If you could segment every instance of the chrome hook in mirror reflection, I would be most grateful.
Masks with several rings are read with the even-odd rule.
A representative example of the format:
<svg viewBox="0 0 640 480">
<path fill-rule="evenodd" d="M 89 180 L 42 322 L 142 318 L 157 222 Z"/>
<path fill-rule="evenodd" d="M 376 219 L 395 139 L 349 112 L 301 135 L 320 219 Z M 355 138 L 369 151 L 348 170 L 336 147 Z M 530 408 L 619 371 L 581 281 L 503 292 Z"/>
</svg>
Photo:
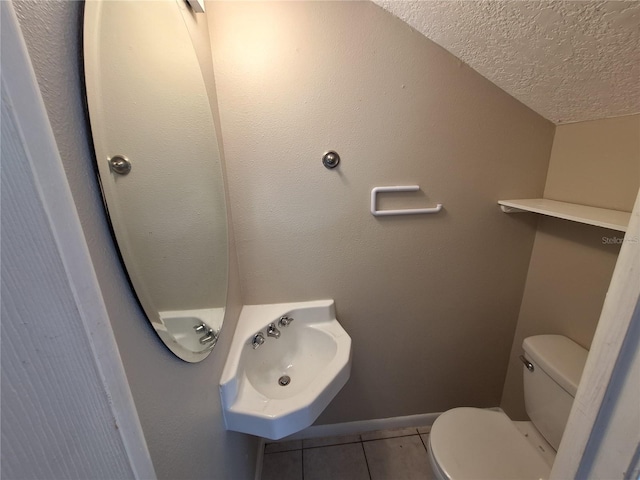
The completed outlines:
<svg viewBox="0 0 640 480">
<path fill-rule="evenodd" d="M 122 155 L 116 155 L 108 159 L 109 167 L 110 171 L 117 174 L 122 175 L 127 175 L 131 170 L 131 163 L 126 156 Z"/>
</svg>

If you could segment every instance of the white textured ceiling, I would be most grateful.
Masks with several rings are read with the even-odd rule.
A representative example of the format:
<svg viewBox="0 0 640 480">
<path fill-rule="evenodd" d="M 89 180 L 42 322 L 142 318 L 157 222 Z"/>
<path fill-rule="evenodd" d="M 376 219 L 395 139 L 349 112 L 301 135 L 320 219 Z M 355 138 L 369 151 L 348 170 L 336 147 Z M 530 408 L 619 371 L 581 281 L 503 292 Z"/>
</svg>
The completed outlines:
<svg viewBox="0 0 640 480">
<path fill-rule="evenodd" d="M 640 113 L 640 1 L 567 1 L 425 0 L 419 1 L 373 0 L 379 5 L 395 15 L 435 42 L 439 44 L 514 97 L 554 123 L 567 123 Z"/>
</svg>

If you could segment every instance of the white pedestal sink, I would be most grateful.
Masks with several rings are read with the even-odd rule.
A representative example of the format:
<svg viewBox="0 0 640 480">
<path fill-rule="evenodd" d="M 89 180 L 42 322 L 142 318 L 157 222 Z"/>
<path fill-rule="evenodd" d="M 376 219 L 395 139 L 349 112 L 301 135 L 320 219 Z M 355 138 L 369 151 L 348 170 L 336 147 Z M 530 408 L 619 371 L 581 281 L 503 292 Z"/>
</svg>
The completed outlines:
<svg viewBox="0 0 640 480">
<path fill-rule="evenodd" d="M 243 307 L 222 376 L 220 386 L 226 429 L 274 439 L 279 439 L 310 426 L 348 380 L 351 367 L 351 339 L 336 319 L 333 299 L 319 301 L 285 304 L 261 305 Z M 254 349 L 252 343 L 254 336 L 260 332 L 264 335 L 265 342 Z M 280 333 L 278 338 L 267 336 L 267 328 L 273 322 Z M 279 325 L 279 320 L 283 315 L 294 319 L 288 326 Z"/>
</svg>

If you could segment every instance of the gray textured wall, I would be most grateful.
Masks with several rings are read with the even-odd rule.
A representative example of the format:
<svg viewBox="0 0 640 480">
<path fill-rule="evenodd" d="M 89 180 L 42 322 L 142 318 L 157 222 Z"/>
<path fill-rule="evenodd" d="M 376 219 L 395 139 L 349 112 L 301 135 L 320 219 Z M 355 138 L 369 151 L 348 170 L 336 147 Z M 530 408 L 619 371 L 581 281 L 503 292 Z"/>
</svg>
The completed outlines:
<svg viewBox="0 0 640 480">
<path fill-rule="evenodd" d="M 158 477 L 167 479 L 190 478 L 245 479 L 253 477 L 258 441 L 253 437 L 225 432 L 221 414 L 218 384 L 240 307 L 240 296 L 235 263 L 231 263 L 230 303 L 220 341 L 213 354 L 199 364 L 188 364 L 174 357 L 159 340 L 139 308 L 129 288 L 112 242 L 93 169 L 87 124 L 84 114 L 81 72 L 81 55 L 82 3 L 67 1 L 15 1 L 15 6 L 43 96 L 90 251 L 143 429 Z"/>
<path fill-rule="evenodd" d="M 494 406 L 499 404 L 535 233 L 536 217 L 505 215 L 496 204 L 498 199 L 542 196 L 555 125 L 520 103 L 437 45 L 371 2 L 213 2 L 210 18 L 216 77 L 244 300 L 246 305 L 335 298 L 338 318 L 354 340 L 352 377 L 319 420 L 322 424 L 442 411 L 458 405 Z M 369 197 L 372 186 L 419 184 L 424 193 L 381 199 L 382 208 L 410 208 L 443 202 L 445 210 L 435 215 L 376 218 L 369 213 Z M 323 151 L 336 149 L 343 159 L 338 169 L 328 172 L 320 162 Z"/>
</svg>

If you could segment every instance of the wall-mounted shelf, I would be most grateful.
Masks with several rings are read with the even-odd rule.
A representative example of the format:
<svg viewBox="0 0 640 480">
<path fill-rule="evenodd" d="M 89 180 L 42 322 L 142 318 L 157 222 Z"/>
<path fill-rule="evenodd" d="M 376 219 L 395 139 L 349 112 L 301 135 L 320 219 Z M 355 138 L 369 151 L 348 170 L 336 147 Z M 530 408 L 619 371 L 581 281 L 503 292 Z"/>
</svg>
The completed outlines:
<svg viewBox="0 0 640 480">
<path fill-rule="evenodd" d="M 516 200 L 499 200 L 498 203 L 503 211 L 507 213 L 532 212 L 568 220 L 624 232 L 626 232 L 631 214 L 628 212 L 599 208 L 576 204 L 569 203 L 546 199 L 518 199 Z"/>
</svg>

